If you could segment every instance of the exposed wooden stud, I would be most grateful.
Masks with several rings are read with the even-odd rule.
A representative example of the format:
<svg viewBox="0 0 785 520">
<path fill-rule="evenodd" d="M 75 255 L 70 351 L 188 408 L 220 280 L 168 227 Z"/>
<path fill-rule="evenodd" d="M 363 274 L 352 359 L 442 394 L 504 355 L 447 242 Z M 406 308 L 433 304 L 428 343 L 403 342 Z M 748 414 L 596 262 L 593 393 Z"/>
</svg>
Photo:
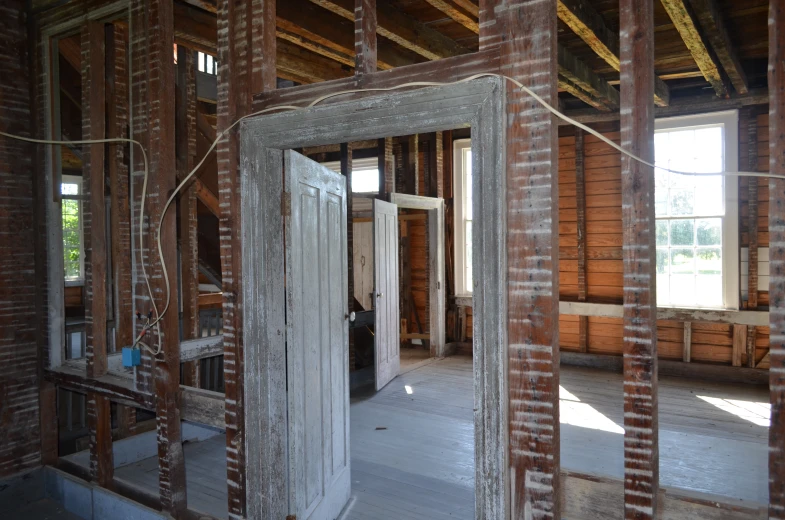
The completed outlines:
<svg viewBox="0 0 785 520">
<path fill-rule="evenodd" d="M 747 326 L 734 324 L 733 327 L 732 360 L 732 366 L 736 366 L 738 367 L 742 366 L 742 355 L 747 349 Z"/>
<path fill-rule="evenodd" d="M 419 136 L 415 134 L 407 137 L 405 142 L 404 153 L 404 186 L 406 194 L 419 195 Z"/>
<path fill-rule="evenodd" d="M 434 132 L 428 142 L 428 153 L 429 197 L 443 198 L 444 194 L 444 161 L 443 132 Z"/>
<path fill-rule="evenodd" d="M 110 488 L 112 484 L 114 467 L 113 462 L 111 418 L 110 402 L 108 398 L 94 392 L 89 392 L 87 398 L 87 418 L 89 434 L 90 458 L 90 475 L 101 487 Z"/>
<path fill-rule="evenodd" d="M 684 328 L 683 335 L 683 362 L 687 363 L 691 362 L 692 333 L 692 322 L 687 321 L 683 323 Z"/>
<path fill-rule="evenodd" d="M 351 188 L 352 184 L 352 168 L 353 150 L 352 143 L 340 143 L 340 165 L 341 173 L 346 179 L 347 193 L 346 197 L 347 211 L 347 258 L 353 259 L 353 224 L 354 222 L 352 208 L 353 197 Z M 349 260 L 347 273 L 348 279 L 348 313 L 354 312 L 354 263 Z M 349 370 L 354 371 L 356 355 L 353 330 L 349 329 Z"/>
<path fill-rule="evenodd" d="M 757 177 L 748 177 L 748 213 L 747 222 L 749 240 L 748 245 L 748 309 L 755 310 L 758 306 L 758 271 L 759 249 L 758 222 L 758 190 L 759 182 Z M 747 126 L 747 134 L 748 138 L 747 149 L 748 158 L 747 167 L 748 171 L 758 171 L 758 145 L 757 110 L 747 110 L 748 117 Z"/>
<path fill-rule="evenodd" d="M 136 417 L 137 413 L 137 409 L 134 407 L 117 404 L 117 439 L 123 439 L 135 435 L 137 431 L 137 422 Z"/>
<path fill-rule="evenodd" d="M 652 168 L 622 155 L 622 192 L 624 300 L 623 331 L 624 401 L 624 461 L 625 470 L 624 501 L 625 519 L 656 519 L 659 475 L 657 371 L 657 333 L 654 195 L 654 173 Z M 654 9 L 653 0 L 620 0 L 621 52 L 621 143 L 623 148 L 650 162 L 654 162 Z"/>
<path fill-rule="evenodd" d="M 712 48 L 738 94 L 747 94 L 749 90 L 746 75 L 740 62 L 736 50 L 731 41 L 717 4 L 716 0 L 690 0 L 690 4 Z"/>
<path fill-rule="evenodd" d="M 376 72 L 377 68 L 377 37 L 376 0 L 355 0 L 354 16 L 355 20 L 355 73 L 359 75 Z"/>
<path fill-rule="evenodd" d="M 746 350 L 747 360 L 747 366 L 754 369 L 756 361 L 756 351 L 757 329 L 755 326 L 747 326 Z"/>
<path fill-rule="evenodd" d="M 379 198 L 386 200 L 391 193 L 395 193 L 396 189 L 395 176 L 395 170 L 393 150 L 393 137 L 385 137 L 377 140 L 379 177 Z"/>
<path fill-rule="evenodd" d="M 774 520 L 785 520 L 785 180 L 769 177 L 769 265 L 770 269 L 769 294 L 770 343 L 769 360 L 771 417 L 769 431 L 769 519 Z M 769 147 L 770 159 L 769 170 L 771 174 L 785 175 L 785 67 L 781 66 L 785 58 L 785 4 L 780 0 L 769 0 L 769 56 L 768 81 L 770 98 L 769 111 Z"/>
<path fill-rule="evenodd" d="M 400 234 L 399 239 L 400 271 L 400 298 L 401 342 L 411 343 L 403 338 L 409 333 L 409 325 L 412 321 L 412 313 L 416 314 L 416 307 L 410 297 L 411 293 L 411 254 L 409 230 L 407 221 L 402 221 L 399 225 Z"/>
<path fill-rule="evenodd" d="M 721 72 L 720 65 L 715 59 L 708 47 L 708 42 L 704 40 L 699 27 L 698 21 L 694 19 L 689 8 L 686 4 L 686 0 L 661 0 L 662 4 L 691 53 L 704 77 L 712 85 L 718 97 L 727 97 L 729 93 Z"/>
<path fill-rule="evenodd" d="M 586 229 L 585 161 L 584 150 L 584 131 L 577 127 L 575 135 L 576 205 L 578 266 L 578 301 L 586 301 L 588 289 L 587 276 Z M 589 321 L 587 316 L 579 316 L 579 352 L 588 352 L 588 334 Z"/>
<path fill-rule="evenodd" d="M 513 516 L 540 519 L 561 517 L 559 394 L 558 268 L 558 150 L 557 127 L 553 118 L 536 102 L 516 89 L 507 89 L 506 137 L 507 305 L 509 412 L 509 460 L 511 488 L 510 508 Z M 517 78 L 549 103 L 557 103 L 558 72 L 556 0 L 527 0 L 514 3 L 487 0 L 480 5 L 480 48 L 499 45 L 502 73 Z"/>
<path fill-rule="evenodd" d="M 467 53 L 468 51 L 449 38 L 432 28 L 427 26 L 400 12 L 387 2 L 382 2 L 377 5 L 377 34 L 386 38 L 430 60 L 436 60 L 443 58 Z M 310 0 L 315 4 L 324 8 L 349 20 L 354 20 L 354 0 Z"/>
<path fill-rule="evenodd" d="M 106 290 L 107 268 L 105 192 L 105 173 L 104 168 L 105 144 L 92 144 L 85 147 L 83 172 L 84 192 L 89 198 L 89 210 L 84 213 L 85 285 L 86 357 L 88 377 L 101 377 L 107 370 Z M 82 33 L 82 50 L 87 59 L 82 60 L 82 77 L 83 139 L 104 139 L 106 110 L 105 95 L 105 30 L 103 22 L 91 21 L 84 26 Z"/>
<path fill-rule="evenodd" d="M 557 8 L 559 19 L 563 22 L 616 71 L 620 71 L 620 64 L 619 37 L 605 25 L 603 18 L 587 0 L 559 0 Z M 655 103 L 659 106 L 667 106 L 670 102 L 669 88 L 659 77 L 655 77 Z"/>
</svg>

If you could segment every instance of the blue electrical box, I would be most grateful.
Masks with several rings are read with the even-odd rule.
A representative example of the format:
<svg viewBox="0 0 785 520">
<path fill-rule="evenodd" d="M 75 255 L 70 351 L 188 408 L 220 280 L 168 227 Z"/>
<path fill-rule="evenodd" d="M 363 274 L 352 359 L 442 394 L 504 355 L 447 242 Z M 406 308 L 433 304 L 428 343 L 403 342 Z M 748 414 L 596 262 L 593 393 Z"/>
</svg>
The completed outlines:
<svg viewBox="0 0 785 520">
<path fill-rule="evenodd" d="M 139 349 L 128 347 L 124 347 L 122 350 L 122 361 L 124 367 L 130 367 L 139 366 L 141 362 L 141 352 Z"/>
</svg>

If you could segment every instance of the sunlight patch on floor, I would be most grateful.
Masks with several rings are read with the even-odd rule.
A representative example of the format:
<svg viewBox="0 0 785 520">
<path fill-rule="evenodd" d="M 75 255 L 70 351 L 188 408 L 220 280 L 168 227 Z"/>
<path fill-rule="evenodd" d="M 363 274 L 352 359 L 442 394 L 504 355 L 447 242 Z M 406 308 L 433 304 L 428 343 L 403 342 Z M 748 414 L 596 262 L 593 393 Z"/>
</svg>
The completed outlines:
<svg viewBox="0 0 785 520">
<path fill-rule="evenodd" d="M 568 391 L 563 387 L 559 385 L 560 405 L 560 423 L 586 428 L 599 430 L 619 434 L 624 434 L 624 429 L 587 403 L 582 403 L 575 395 Z"/>
<path fill-rule="evenodd" d="M 698 398 L 722 410 L 760 426 L 770 427 L 770 420 L 771 406 L 769 403 L 720 398 L 698 395 Z"/>
</svg>

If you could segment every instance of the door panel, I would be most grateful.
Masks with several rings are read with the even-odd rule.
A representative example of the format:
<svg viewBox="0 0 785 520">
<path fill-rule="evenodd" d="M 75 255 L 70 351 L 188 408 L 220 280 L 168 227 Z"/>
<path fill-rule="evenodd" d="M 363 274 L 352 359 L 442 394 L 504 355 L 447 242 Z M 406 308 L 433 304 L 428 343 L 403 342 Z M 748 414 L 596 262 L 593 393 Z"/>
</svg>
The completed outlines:
<svg viewBox="0 0 785 520">
<path fill-rule="evenodd" d="M 374 199 L 373 221 L 374 227 L 374 249 L 375 323 L 375 368 L 376 390 L 378 391 L 398 375 L 400 368 L 400 338 L 398 252 L 398 234 L 397 205 Z"/>
<path fill-rule="evenodd" d="M 284 156 L 285 170 L 285 191 L 289 200 L 289 215 L 285 216 L 287 379 L 288 394 L 289 512 L 301 520 L 334 520 L 350 498 L 348 346 L 348 322 L 345 316 L 348 308 L 346 190 L 345 178 L 295 152 L 287 151 Z"/>
</svg>

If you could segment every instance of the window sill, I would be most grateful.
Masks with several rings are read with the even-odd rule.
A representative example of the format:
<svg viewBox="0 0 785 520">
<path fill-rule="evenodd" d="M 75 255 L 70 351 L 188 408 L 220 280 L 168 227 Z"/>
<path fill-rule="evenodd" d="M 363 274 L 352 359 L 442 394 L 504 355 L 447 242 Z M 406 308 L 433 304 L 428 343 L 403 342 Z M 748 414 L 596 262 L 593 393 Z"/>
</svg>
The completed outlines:
<svg viewBox="0 0 785 520">
<path fill-rule="evenodd" d="M 64 286 L 67 287 L 83 287 L 85 284 L 84 280 L 65 280 L 64 282 Z"/>
</svg>

